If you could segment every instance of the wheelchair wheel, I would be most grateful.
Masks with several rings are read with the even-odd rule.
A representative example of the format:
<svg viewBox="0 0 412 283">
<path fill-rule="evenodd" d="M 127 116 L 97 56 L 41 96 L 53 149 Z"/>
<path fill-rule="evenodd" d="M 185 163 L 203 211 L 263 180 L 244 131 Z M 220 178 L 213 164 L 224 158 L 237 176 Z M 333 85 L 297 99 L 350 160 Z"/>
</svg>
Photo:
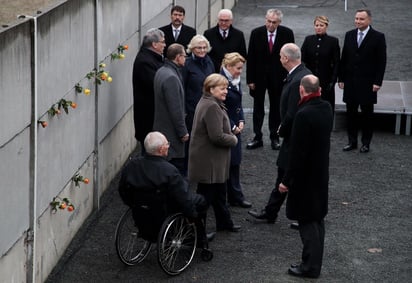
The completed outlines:
<svg viewBox="0 0 412 283">
<path fill-rule="evenodd" d="M 162 269 L 169 275 L 177 275 L 186 269 L 190 265 L 195 253 L 197 241 L 197 233 L 195 223 L 189 223 L 186 217 L 185 217 L 180 213 L 171 216 L 166 219 L 163 224 L 159 234 L 158 245 L 158 262 Z"/>
<path fill-rule="evenodd" d="M 115 244 L 117 253 L 121 261 L 125 264 L 131 266 L 139 263 L 143 261 L 146 257 L 150 251 L 152 243 L 143 239 L 139 234 L 139 230 L 134 221 L 131 209 L 128 209 L 121 217 L 117 225 L 115 236 Z"/>
</svg>

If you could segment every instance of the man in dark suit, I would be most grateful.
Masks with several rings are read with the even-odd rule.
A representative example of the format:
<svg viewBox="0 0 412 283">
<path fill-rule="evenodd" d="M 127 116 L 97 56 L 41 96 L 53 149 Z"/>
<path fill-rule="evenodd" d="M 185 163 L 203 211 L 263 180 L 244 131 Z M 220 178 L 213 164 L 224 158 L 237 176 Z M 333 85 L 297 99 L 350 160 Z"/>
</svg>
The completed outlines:
<svg viewBox="0 0 412 283">
<path fill-rule="evenodd" d="M 303 244 L 303 249 L 300 263 L 291 265 L 287 273 L 295 276 L 315 278 L 320 276 L 323 256 L 325 229 L 324 220 L 328 210 L 329 153 L 330 149 L 330 139 L 333 123 L 331 107 L 329 103 L 321 99 L 319 80 L 316 76 L 308 75 L 302 78 L 299 88 L 300 95 L 299 108 L 295 115 L 290 140 L 288 165 L 279 188 L 280 193 L 288 193 L 286 212 L 288 219 L 298 220 L 300 236 Z"/>
<path fill-rule="evenodd" d="M 184 46 L 185 50 L 186 49 L 190 41 L 196 34 L 196 29 L 189 26 L 183 24 L 185 16 L 185 9 L 181 6 L 176 5 L 172 7 L 171 12 L 171 24 L 158 28 L 163 31 L 165 35 L 165 40 L 166 44 L 165 51 L 172 43 L 178 43 Z"/>
<path fill-rule="evenodd" d="M 163 64 L 163 51 L 165 46 L 164 33 L 158 29 L 149 29 L 143 39 L 142 45 L 134 61 L 132 78 L 133 80 L 133 97 L 135 137 L 140 143 L 142 153 L 144 153 L 144 140 L 147 134 L 152 131 L 154 116 L 154 91 L 153 84 L 155 73 Z"/>
<path fill-rule="evenodd" d="M 263 146 L 262 135 L 262 129 L 265 113 L 264 105 L 266 90 L 268 91 L 270 107 L 269 114 L 269 129 L 272 149 L 276 150 L 280 149 L 279 137 L 277 131 L 280 123 L 279 108 L 280 97 L 284 79 L 287 73 L 279 61 L 279 51 L 284 44 L 294 42 L 294 35 L 292 30 L 286 27 L 280 25 L 283 15 L 281 11 L 277 9 L 269 9 L 266 14 L 266 21 L 265 25 L 252 30 L 249 42 L 247 66 L 247 81 L 250 91 L 250 95 L 254 98 L 253 113 L 253 128 L 255 135 L 254 139 L 247 144 L 247 149 L 255 149 Z"/>
<path fill-rule="evenodd" d="M 237 52 L 245 58 L 247 59 L 246 44 L 243 32 L 233 27 L 232 23 L 233 21 L 233 15 L 230 9 L 221 9 L 218 14 L 218 22 L 216 26 L 205 31 L 204 35 L 209 41 L 212 48 L 209 54 L 208 54 L 211 58 L 215 67 L 215 72 L 219 73 L 224 56 L 226 53 Z"/>
<path fill-rule="evenodd" d="M 386 64 L 386 43 L 384 34 L 375 30 L 370 26 L 371 20 L 371 12 L 366 9 L 361 9 L 356 12 L 355 19 L 355 23 L 356 29 L 347 32 L 345 37 L 338 77 L 339 86 L 343 91 L 343 100 L 346 104 L 347 114 L 347 123 L 348 143 L 342 150 L 349 151 L 357 148 L 358 134 L 358 129 L 361 129 L 362 133 L 361 141 L 362 145 L 359 152 L 364 153 L 369 152 L 371 139 L 373 134 L 373 116 L 374 106 L 377 102 L 377 93 L 382 85 Z M 360 117 L 358 111 L 359 106 L 361 110 Z"/>
<path fill-rule="evenodd" d="M 256 218 L 265 220 L 269 223 L 275 223 L 279 211 L 285 199 L 287 194 L 279 192 L 278 187 L 282 180 L 287 166 L 290 138 L 295 114 L 298 108 L 298 103 L 300 99 L 299 89 L 300 81 L 305 75 L 312 74 L 301 62 L 301 52 L 299 47 L 293 43 L 287 43 L 280 49 L 280 59 L 281 63 L 288 73 L 282 90 L 280 102 L 280 111 L 281 121 L 278 132 L 279 136 L 283 138 L 277 161 L 278 173 L 274 189 L 272 191 L 266 207 L 259 212 L 252 210 L 247 213 Z"/>
</svg>

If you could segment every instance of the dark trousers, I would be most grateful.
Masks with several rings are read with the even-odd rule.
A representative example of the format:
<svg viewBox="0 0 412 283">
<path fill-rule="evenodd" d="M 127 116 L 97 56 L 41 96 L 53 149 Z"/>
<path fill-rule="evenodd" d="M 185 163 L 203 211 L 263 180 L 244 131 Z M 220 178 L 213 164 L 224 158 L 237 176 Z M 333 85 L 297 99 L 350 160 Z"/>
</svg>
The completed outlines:
<svg viewBox="0 0 412 283">
<path fill-rule="evenodd" d="M 304 272 L 316 277 L 320 275 L 322 264 L 324 245 L 325 230 L 324 223 L 324 219 L 317 221 L 298 221 L 299 225 L 299 231 L 303 246 L 301 267 Z"/>
<path fill-rule="evenodd" d="M 361 105 L 357 103 L 346 103 L 347 117 L 347 126 L 348 142 L 351 144 L 357 145 L 358 138 L 358 134 L 359 128 L 362 133 L 361 139 L 362 145 L 369 145 L 371 141 L 373 133 L 373 116 L 374 106 L 373 104 Z M 358 113 L 359 106 L 361 110 L 361 113 Z"/>
<path fill-rule="evenodd" d="M 279 190 L 279 185 L 282 181 L 283 177 L 285 173 L 285 170 L 279 167 L 278 168 L 278 173 L 275 185 L 271 193 L 267 204 L 265 208 L 266 213 L 270 219 L 274 219 L 277 218 L 278 213 L 287 196 L 287 193 L 281 193 Z"/>
<path fill-rule="evenodd" d="M 258 88 L 254 91 L 253 116 L 253 128 L 255 135 L 255 140 L 262 140 L 262 128 L 264 120 L 265 113 L 265 109 L 264 105 L 265 99 L 266 88 Z M 269 101 L 270 104 L 269 109 L 269 119 L 268 123 L 269 127 L 270 137 L 271 140 L 278 140 L 279 138 L 277 134 L 277 131 L 280 124 L 280 111 L 279 113 L 280 105 L 280 95 L 275 93 L 275 91 L 271 89 L 268 89 Z"/>
<path fill-rule="evenodd" d="M 226 201 L 226 183 L 216 183 L 212 184 L 198 183 L 197 192 L 198 193 L 204 196 L 208 204 L 208 205 L 212 205 L 215 214 L 216 224 L 216 229 L 224 229 L 233 227 L 233 223 Z"/>
<path fill-rule="evenodd" d="M 242 190 L 242 188 L 240 182 L 240 165 L 231 165 L 230 168 L 229 174 L 229 178 L 227 182 L 227 189 L 228 201 L 230 204 L 233 203 L 240 203 L 244 201 L 244 196 Z"/>
</svg>

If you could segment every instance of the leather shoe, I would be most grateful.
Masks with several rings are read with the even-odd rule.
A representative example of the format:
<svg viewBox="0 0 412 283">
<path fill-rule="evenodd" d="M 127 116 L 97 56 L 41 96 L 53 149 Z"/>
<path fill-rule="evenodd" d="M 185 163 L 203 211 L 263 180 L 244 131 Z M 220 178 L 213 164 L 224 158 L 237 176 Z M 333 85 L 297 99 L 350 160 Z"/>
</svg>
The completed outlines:
<svg viewBox="0 0 412 283">
<path fill-rule="evenodd" d="M 261 147 L 263 147 L 263 141 L 261 140 L 253 140 L 247 144 L 246 149 L 255 149 Z"/>
<path fill-rule="evenodd" d="M 303 271 L 300 264 L 298 265 L 291 265 L 291 266 L 288 270 L 288 274 L 298 277 L 316 278 L 320 277 L 318 276 L 320 275 L 316 275 Z"/>
<path fill-rule="evenodd" d="M 206 237 L 207 237 L 208 242 L 212 242 L 214 240 L 216 233 L 217 232 L 209 232 L 211 233 L 207 233 Z"/>
<path fill-rule="evenodd" d="M 271 142 L 271 146 L 272 150 L 280 150 L 280 148 L 281 146 L 279 141 L 277 140 L 272 140 Z"/>
<path fill-rule="evenodd" d="M 350 143 L 348 144 L 347 145 L 343 147 L 343 151 L 350 151 L 357 148 L 357 145 L 355 144 Z"/>
<path fill-rule="evenodd" d="M 248 214 L 257 219 L 262 220 L 266 220 L 268 224 L 269 223 L 271 224 L 275 223 L 276 219 L 276 217 L 271 217 L 267 215 L 265 210 L 260 211 L 262 212 L 253 211 L 255 210 L 251 210 L 247 212 L 249 213 Z"/>
<path fill-rule="evenodd" d="M 230 205 L 232 206 L 236 206 L 244 208 L 248 208 L 252 207 L 252 204 L 249 202 L 245 200 L 244 200 L 240 202 L 231 202 Z"/>
<path fill-rule="evenodd" d="M 360 149 L 360 153 L 365 153 L 369 152 L 369 146 L 367 145 L 362 145 L 362 147 Z"/>
<path fill-rule="evenodd" d="M 235 232 L 239 232 L 241 228 L 241 226 L 239 225 L 233 225 L 232 227 L 224 228 L 219 228 L 216 230 L 221 231 Z"/>
<path fill-rule="evenodd" d="M 299 230 L 299 224 L 295 222 L 291 223 L 289 226 L 290 228 L 295 230 Z"/>
</svg>

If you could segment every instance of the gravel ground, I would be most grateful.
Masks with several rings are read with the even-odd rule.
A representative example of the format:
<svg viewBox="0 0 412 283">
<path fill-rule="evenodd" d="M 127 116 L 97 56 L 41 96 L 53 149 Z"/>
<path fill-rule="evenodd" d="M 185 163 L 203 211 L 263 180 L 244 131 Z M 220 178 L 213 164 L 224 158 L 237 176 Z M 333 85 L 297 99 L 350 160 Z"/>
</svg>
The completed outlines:
<svg viewBox="0 0 412 283">
<path fill-rule="evenodd" d="M 394 119 L 391 115 L 377 116 L 377 130 L 372 141 L 370 154 L 361 154 L 357 151 L 342 152 L 341 147 L 347 143 L 343 115 L 337 115 L 335 130 L 332 134 L 332 145 L 330 155 L 330 188 L 329 213 L 325 220 L 326 232 L 324 261 L 321 277 L 316 280 L 304 280 L 289 276 L 286 271 L 289 265 L 299 260 L 302 247 L 298 232 L 288 228 L 290 221 L 286 219 L 283 207 L 275 224 L 257 223 L 248 216 L 247 209 L 230 208 L 235 223 L 243 225 L 240 233 L 219 232 L 210 246 L 214 253 L 212 262 L 203 262 L 197 254 L 190 267 L 182 274 L 176 277 L 169 277 L 163 273 L 157 263 L 155 250 L 151 252 L 141 266 L 125 267 L 117 257 L 114 245 L 114 231 L 119 217 L 126 208 L 121 202 L 117 192 L 117 179 L 113 180 L 112 184 L 103 197 L 101 209 L 89 217 L 46 282 L 399 282 L 411 282 L 412 272 L 411 252 L 412 226 L 411 214 L 412 210 L 412 137 L 393 135 Z M 265 10 L 271 6 L 281 8 L 285 15 L 284 23 L 295 31 L 297 44 L 301 44 L 305 35 L 312 33 L 312 22 L 315 15 L 326 14 L 331 19 L 330 34 L 343 38 L 344 32 L 353 28 L 354 9 L 366 6 L 373 11 L 374 17 L 374 28 L 385 32 L 388 44 L 388 65 L 385 80 L 412 80 L 411 58 L 403 56 L 411 49 L 411 26 L 404 23 L 410 16 L 412 4 L 409 0 L 393 1 L 348 1 L 348 12 L 344 12 L 344 1 L 251 1 L 241 0 L 234 10 L 236 26 L 244 31 L 247 39 L 252 28 L 264 23 Z M 267 128 L 265 124 L 265 147 L 252 151 L 244 150 L 241 179 L 246 197 L 259 209 L 263 207 L 275 182 L 277 152 L 270 149 Z M 250 113 L 245 116 L 247 125 L 243 138 L 244 142 L 253 138 L 251 117 Z M 245 94 L 244 108 L 252 107 L 252 100 Z M 213 212 L 209 216 L 208 230 L 213 230 Z"/>
</svg>

